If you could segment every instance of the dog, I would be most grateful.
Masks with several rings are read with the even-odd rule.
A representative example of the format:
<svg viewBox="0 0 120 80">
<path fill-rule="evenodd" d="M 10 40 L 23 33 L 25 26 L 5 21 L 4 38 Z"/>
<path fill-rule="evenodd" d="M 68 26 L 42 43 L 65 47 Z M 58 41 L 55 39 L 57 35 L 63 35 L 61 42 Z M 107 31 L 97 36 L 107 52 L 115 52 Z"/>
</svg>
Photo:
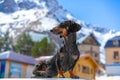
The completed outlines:
<svg viewBox="0 0 120 80">
<path fill-rule="evenodd" d="M 69 20 L 68 21 L 64 21 L 59 24 L 59 25 L 55 27 L 51 30 L 49 31 L 55 34 L 61 36 L 59 37 L 64 39 L 63 43 L 63 47 L 62 45 L 58 53 L 54 55 L 54 56 L 49 62 L 49 66 L 48 64 L 47 68 L 45 72 L 38 72 L 36 71 L 32 73 L 34 74 L 41 77 L 46 78 L 56 76 L 61 70 L 63 74 L 64 72 L 68 71 L 73 68 L 80 55 L 80 53 L 77 47 L 76 42 L 76 32 L 80 30 L 81 28 L 81 26 L 77 23 L 73 21 Z M 63 76 L 64 78 L 64 75 Z"/>
</svg>

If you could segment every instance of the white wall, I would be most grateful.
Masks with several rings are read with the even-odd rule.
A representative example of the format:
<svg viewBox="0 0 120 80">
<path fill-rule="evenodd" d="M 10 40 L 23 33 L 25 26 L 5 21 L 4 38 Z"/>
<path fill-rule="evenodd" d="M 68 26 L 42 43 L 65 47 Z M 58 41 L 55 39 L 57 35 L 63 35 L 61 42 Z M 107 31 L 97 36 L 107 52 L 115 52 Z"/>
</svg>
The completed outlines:
<svg viewBox="0 0 120 80">
<path fill-rule="evenodd" d="M 27 67 L 26 74 L 26 78 L 30 78 L 31 77 L 34 66 L 32 65 L 28 65 Z"/>
<path fill-rule="evenodd" d="M 107 74 L 111 75 L 115 75 L 118 76 L 119 75 L 120 77 L 120 66 L 106 66 L 106 70 Z"/>
</svg>

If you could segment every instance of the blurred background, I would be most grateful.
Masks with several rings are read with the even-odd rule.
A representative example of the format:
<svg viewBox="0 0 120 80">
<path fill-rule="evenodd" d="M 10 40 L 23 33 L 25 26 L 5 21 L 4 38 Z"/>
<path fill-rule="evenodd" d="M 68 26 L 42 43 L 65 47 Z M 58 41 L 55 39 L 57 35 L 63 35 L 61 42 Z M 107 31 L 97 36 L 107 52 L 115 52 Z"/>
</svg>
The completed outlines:
<svg viewBox="0 0 120 80">
<path fill-rule="evenodd" d="M 71 0 L 72 1 L 64 0 L 0 0 L 0 78 L 20 77 L 24 78 L 27 77 L 27 78 L 31 77 L 32 70 L 35 64 L 44 59 L 48 59 L 58 51 L 62 42 L 62 40 L 57 36 L 53 34 L 48 31 L 57 25 L 61 22 L 67 20 L 72 20 L 78 23 L 82 26 L 82 29 L 78 32 L 77 33 L 77 44 L 79 49 L 82 54 L 87 54 L 91 55 L 94 60 L 106 70 L 108 76 L 109 75 L 120 75 L 119 73 L 120 67 L 120 34 L 119 28 L 120 20 L 120 15 L 119 17 L 120 12 L 119 7 L 120 9 L 120 1 L 112 0 L 97 0 L 99 1 L 93 0 L 89 1 L 85 0 L 75 0 L 77 1 Z M 98 75 L 105 75 L 100 73 L 98 70 Z M 112 58 L 109 61 L 108 58 Z M 116 67 L 117 64 L 117 69 Z"/>
</svg>

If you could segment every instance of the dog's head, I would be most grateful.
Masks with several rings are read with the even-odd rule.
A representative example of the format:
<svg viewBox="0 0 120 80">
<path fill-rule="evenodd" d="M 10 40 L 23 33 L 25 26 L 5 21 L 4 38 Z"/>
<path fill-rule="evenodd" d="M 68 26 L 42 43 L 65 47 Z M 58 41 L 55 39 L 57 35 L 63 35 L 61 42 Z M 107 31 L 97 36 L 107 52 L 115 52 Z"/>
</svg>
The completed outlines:
<svg viewBox="0 0 120 80">
<path fill-rule="evenodd" d="M 61 36 L 59 37 L 63 37 L 66 38 L 70 33 L 74 33 L 80 30 L 81 28 L 81 26 L 77 23 L 73 21 L 69 20 L 68 21 L 64 21 L 60 23 L 57 27 L 55 27 L 51 30 L 49 30 L 55 34 L 59 34 Z"/>
</svg>

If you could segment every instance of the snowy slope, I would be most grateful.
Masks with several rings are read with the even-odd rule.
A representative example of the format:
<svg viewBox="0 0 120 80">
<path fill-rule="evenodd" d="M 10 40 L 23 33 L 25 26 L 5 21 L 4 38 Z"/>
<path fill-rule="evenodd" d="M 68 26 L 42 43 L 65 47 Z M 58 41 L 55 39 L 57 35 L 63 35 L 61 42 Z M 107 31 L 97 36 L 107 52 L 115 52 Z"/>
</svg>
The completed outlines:
<svg viewBox="0 0 120 80">
<path fill-rule="evenodd" d="M 120 35 L 120 32 L 116 32 L 116 31 L 103 28 L 93 25 L 90 24 L 83 21 L 81 21 L 77 19 L 73 16 L 66 10 L 62 8 L 63 7 L 59 5 L 56 0 L 22 0 L 0 0 L 0 37 L 4 36 L 4 35 L 8 30 L 10 37 L 16 38 L 24 32 L 28 30 L 32 30 L 40 32 L 44 31 L 48 31 L 55 26 L 60 22 L 66 20 L 73 20 L 77 22 L 82 25 L 82 27 L 81 31 L 79 31 L 77 36 L 80 37 L 86 35 L 88 35 L 88 33 L 93 32 L 97 38 L 100 43 L 101 43 L 101 48 L 100 50 L 101 60 L 104 64 L 105 62 L 105 55 L 104 46 L 107 40 L 117 35 Z M 6 4 L 10 3 L 9 4 L 9 5 Z"/>
</svg>

